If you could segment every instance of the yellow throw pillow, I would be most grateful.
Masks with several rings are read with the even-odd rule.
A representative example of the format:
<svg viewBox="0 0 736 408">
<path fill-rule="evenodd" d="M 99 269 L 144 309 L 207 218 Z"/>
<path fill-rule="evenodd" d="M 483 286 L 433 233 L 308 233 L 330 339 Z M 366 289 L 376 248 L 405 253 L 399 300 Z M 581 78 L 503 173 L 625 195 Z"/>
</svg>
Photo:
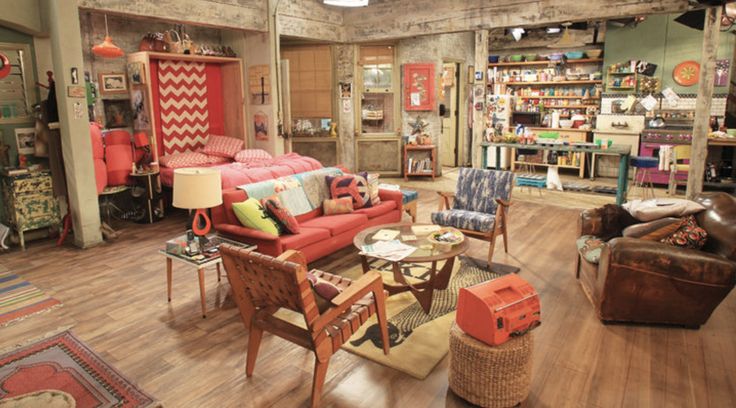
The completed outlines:
<svg viewBox="0 0 736 408">
<path fill-rule="evenodd" d="M 264 232 L 274 235 L 279 235 L 278 224 L 267 213 L 259 201 L 253 198 L 249 198 L 242 202 L 233 204 L 232 207 L 235 214 L 238 219 L 243 226 Z"/>
</svg>

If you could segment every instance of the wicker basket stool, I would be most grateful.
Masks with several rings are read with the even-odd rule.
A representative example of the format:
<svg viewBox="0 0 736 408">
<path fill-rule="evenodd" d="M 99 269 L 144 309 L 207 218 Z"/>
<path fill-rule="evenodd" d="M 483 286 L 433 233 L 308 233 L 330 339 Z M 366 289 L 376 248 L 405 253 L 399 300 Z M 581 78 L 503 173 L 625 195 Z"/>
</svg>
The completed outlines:
<svg viewBox="0 0 736 408">
<path fill-rule="evenodd" d="M 529 394 L 531 375 L 533 342 L 532 333 L 514 338 L 499 346 L 493 347 L 479 341 L 463 332 L 454 322 L 450 331 L 450 355 L 449 386 L 453 392 L 462 398 L 474 404 L 489 408 L 506 408 L 515 406 L 525 400 Z"/>
</svg>

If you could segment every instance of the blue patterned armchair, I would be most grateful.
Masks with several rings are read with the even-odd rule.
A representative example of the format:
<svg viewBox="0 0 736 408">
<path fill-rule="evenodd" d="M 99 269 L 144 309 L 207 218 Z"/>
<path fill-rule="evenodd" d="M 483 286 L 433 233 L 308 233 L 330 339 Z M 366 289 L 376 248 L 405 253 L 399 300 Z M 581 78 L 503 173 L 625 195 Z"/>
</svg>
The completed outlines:
<svg viewBox="0 0 736 408">
<path fill-rule="evenodd" d="M 513 184 L 513 173 L 506 171 L 485 170 L 461 167 L 455 193 L 438 192 L 440 199 L 439 211 L 432 213 L 431 217 L 433 224 L 457 228 L 467 235 L 489 241 L 488 263 L 490 267 L 494 250 L 495 240 L 498 235 L 503 235 L 505 252 L 508 252 L 507 218 Z"/>
</svg>

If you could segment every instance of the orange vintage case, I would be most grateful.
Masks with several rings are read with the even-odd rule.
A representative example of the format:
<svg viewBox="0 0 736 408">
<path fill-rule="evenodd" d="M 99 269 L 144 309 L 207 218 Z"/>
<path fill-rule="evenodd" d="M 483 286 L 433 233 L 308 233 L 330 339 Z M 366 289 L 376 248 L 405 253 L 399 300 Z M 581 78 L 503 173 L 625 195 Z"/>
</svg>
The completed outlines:
<svg viewBox="0 0 736 408">
<path fill-rule="evenodd" d="M 507 341 L 509 337 L 523 334 L 541 324 L 540 315 L 540 303 L 538 295 L 528 282 L 516 274 L 510 274 L 487 282 L 466 288 L 461 288 L 459 294 L 456 321 L 459 327 L 465 332 L 473 337 L 490 345 L 499 345 Z"/>
</svg>

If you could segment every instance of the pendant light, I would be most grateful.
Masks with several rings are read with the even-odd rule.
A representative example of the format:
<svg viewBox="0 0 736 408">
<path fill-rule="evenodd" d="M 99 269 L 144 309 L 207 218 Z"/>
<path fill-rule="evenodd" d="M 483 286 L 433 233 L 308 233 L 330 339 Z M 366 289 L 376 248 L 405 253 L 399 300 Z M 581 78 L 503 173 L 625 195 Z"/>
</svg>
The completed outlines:
<svg viewBox="0 0 736 408">
<path fill-rule="evenodd" d="M 109 36 L 108 29 L 107 15 L 105 13 L 105 37 L 103 42 L 99 44 L 92 47 L 92 52 L 97 56 L 105 58 L 115 58 L 122 57 L 124 54 L 123 50 L 118 47 L 112 42 L 112 38 Z"/>
<path fill-rule="evenodd" d="M 569 31 L 569 27 L 573 23 L 564 23 L 563 26 L 565 27 L 561 37 L 557 42 L 548 45 L 548 48 L 574 48 L 581 47 L 585 46 L 585 43 L 580 41 L 573 38 Z"/>
</svg>

